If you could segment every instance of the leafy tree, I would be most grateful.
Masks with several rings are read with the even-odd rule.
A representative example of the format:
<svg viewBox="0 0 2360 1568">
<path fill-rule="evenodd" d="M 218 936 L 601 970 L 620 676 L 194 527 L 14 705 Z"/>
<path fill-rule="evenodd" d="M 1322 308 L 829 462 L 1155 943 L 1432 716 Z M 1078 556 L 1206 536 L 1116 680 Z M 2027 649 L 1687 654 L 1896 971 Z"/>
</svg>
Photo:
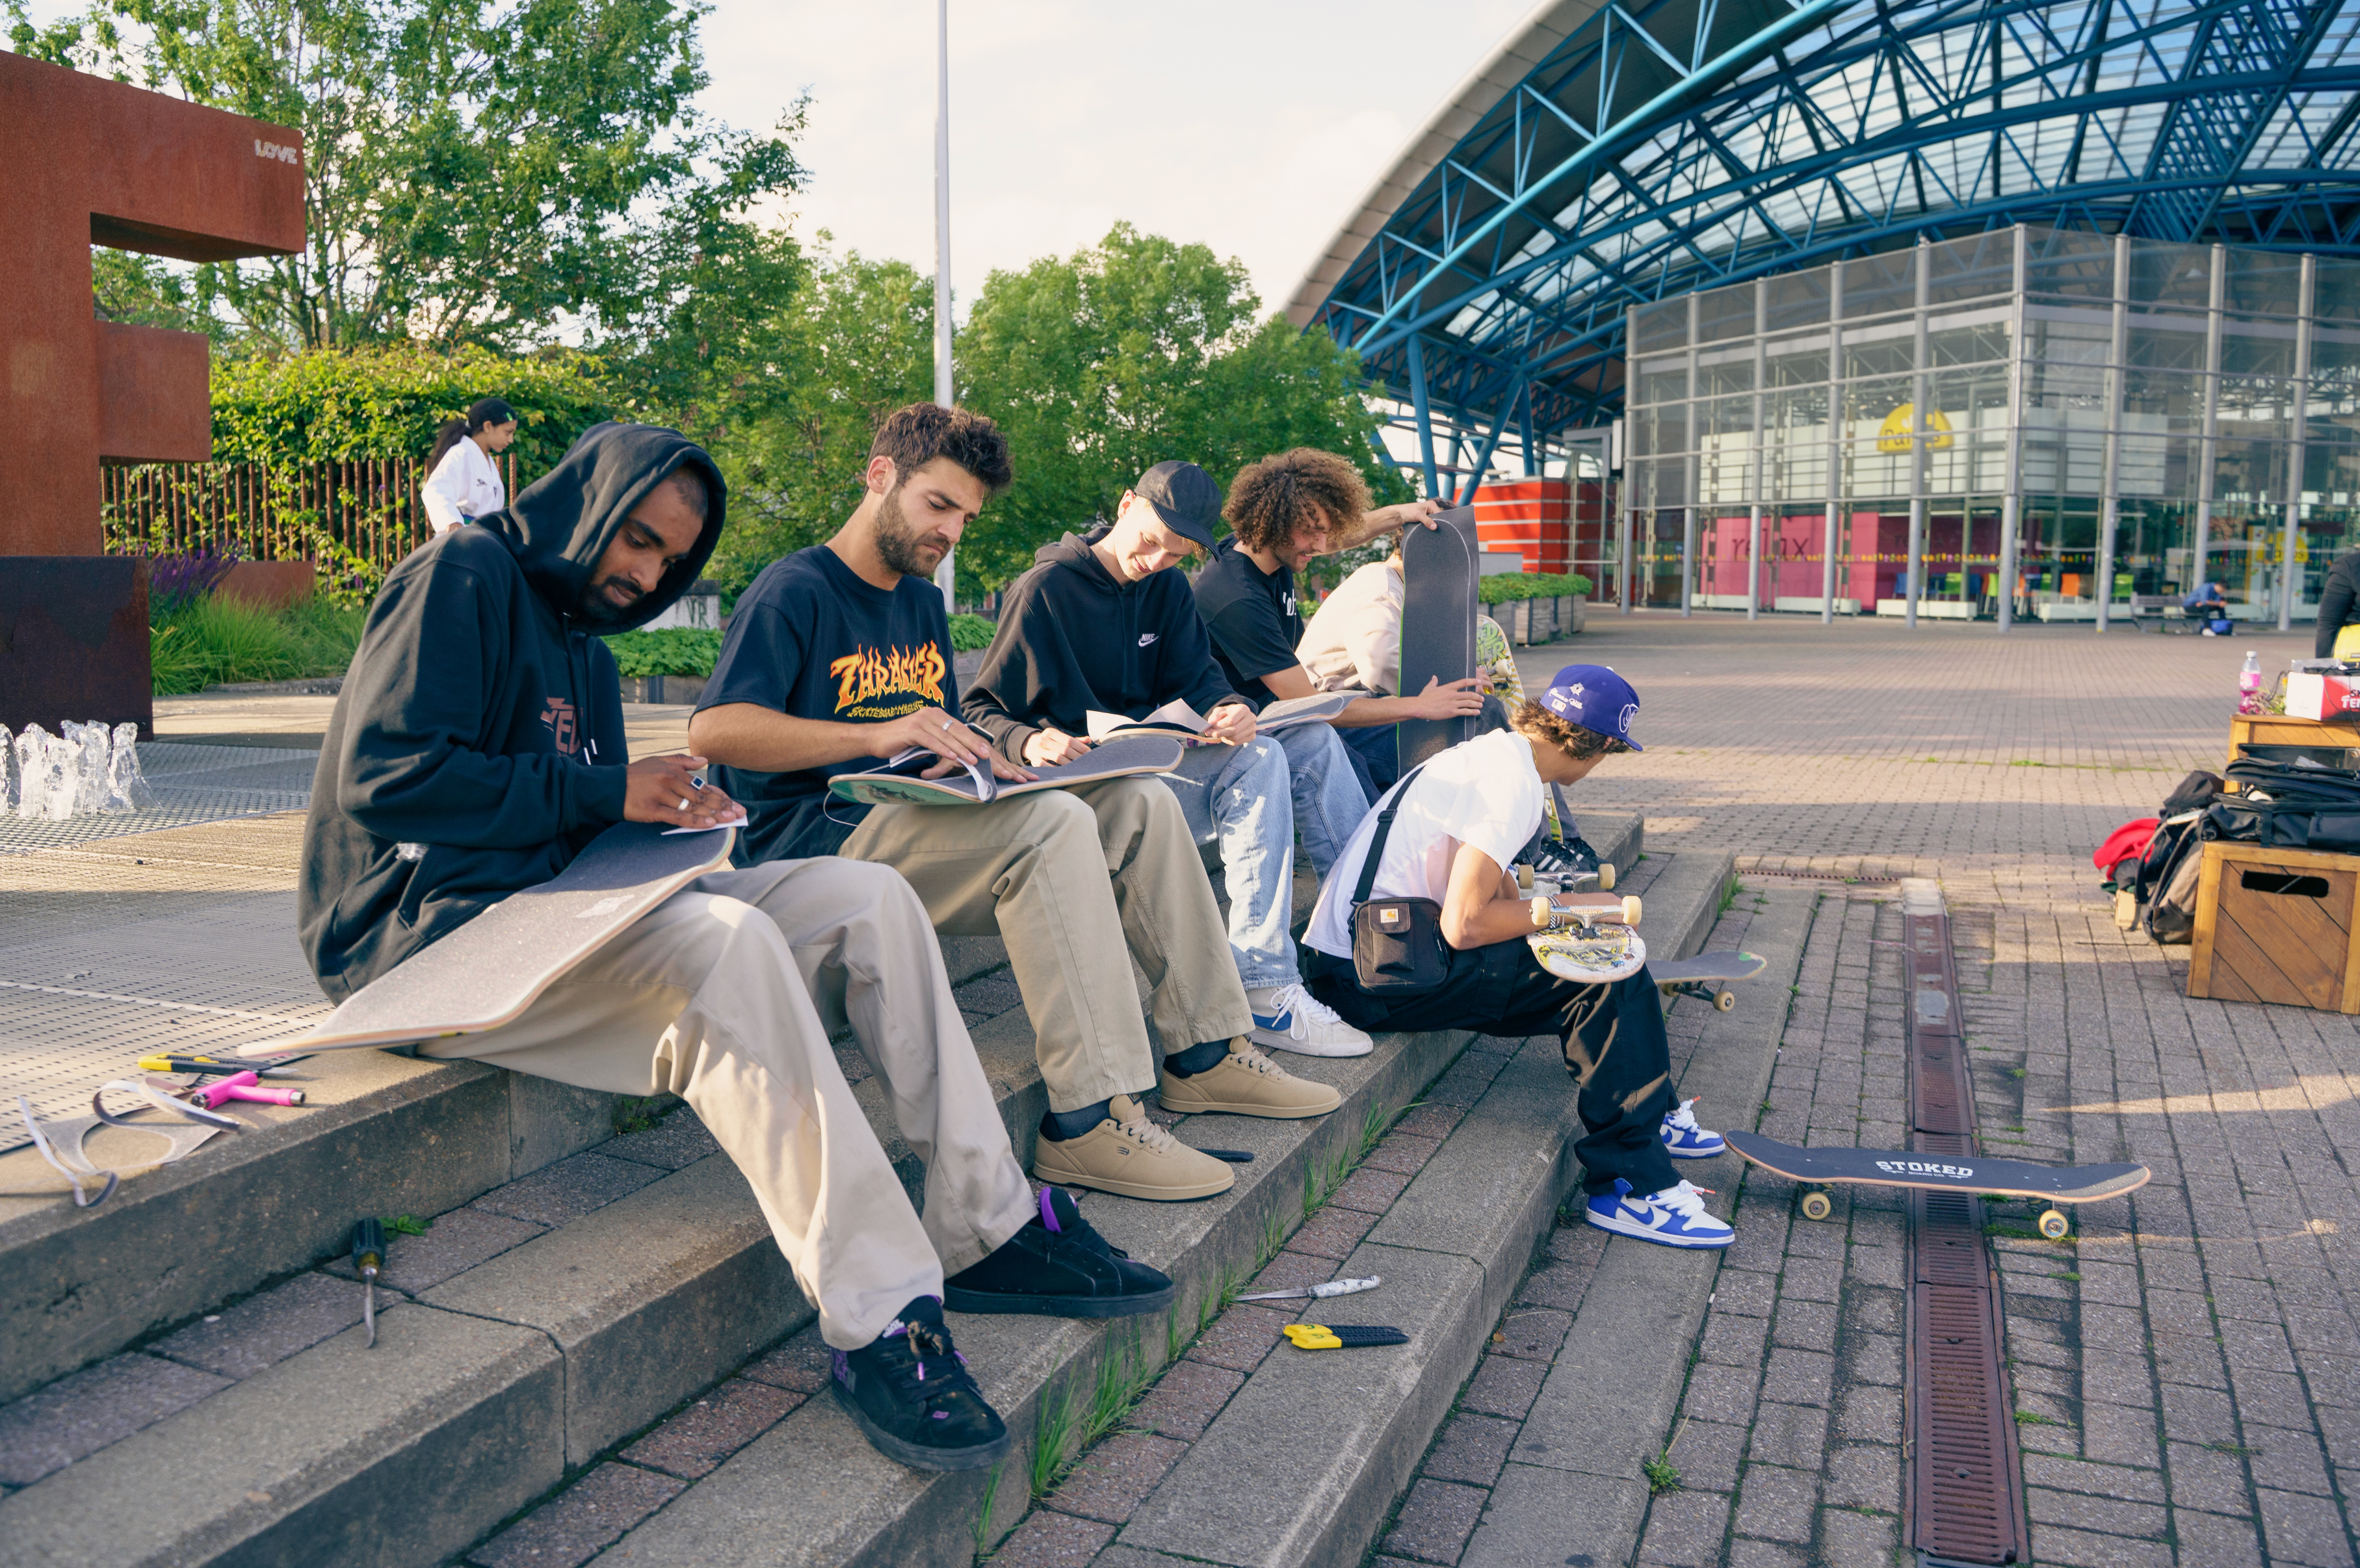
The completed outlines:
<svg viewBox="0 0 2360 1568">
<path fill-rule="evenodd" d="M 829 537 L 858 503 L 866 458 L 877 424 L 894 408 L 932 397 L 933 281 L 899 261 L 873 261 L 849 252 L 840 258 L 820 256 L 803 290 L 757 335 L 767 338 L 770 366 L 754 384 L 732 387 L 734 419 L 712 438 L 714 452 L 731 485 L 730 524 L 708 572 L 733 592 L 743 588 L 770 561 Z"/>
<path fill-rule="evenodd" d="M 1263 320 L 1242 263 L 1118 223 L 1096 247 L 989 276 L 957 345 L 961 400 L 1000 422 L 1011 442 L 1016 481 L 966 535 L 957 558 L 962 574 L 997 587 L 1029 567 L 1038 546 L 1111 514 L 1124 489 L 1154 463 L 1178 457 L 1199 463 L 1225 485 L 1241 465 L 1296 445 L 1321 447 L 1355 460 L 1382 501 L 1408 497 L 1398 474 L 1377 462 L 1368 436 L 1379 424 L 1359 389 L 1357 358 L 1321 332 L 1298 332 L 1277 314 Z"/>
<path fill-rule="evenodd" d="M 119 312 L 217 314 L 270 343 L 317 348 L 411 337 L 440 345 L 530 346 L 572 323 L 594 342 L 668 348 L 674 359 L 713 330 L 699 293 L 756 314 L 790 294 L 799 276 L 788 241 L 760 233 L 748 214 L 762 199 L 792 191 L 800 173 L 789 143 L 803 123 L 799 103 L 770 136 L 738 134 L 704 118 L 692 101 L 707 82 L 695 30 L 705 7 L 696 0 L 511 0 L 481 8 L 460 0 L 92 0 L 85 15 L 42 29 L 27 22 L 23 0 L 6 0 L 14 49 L 301 129 L 304 137 L 308 243 L 302 255 L 197 268 L 184 299 L 161 284 Z M 159 274 L 135 264 L 113 279 L 121 292 Z"/>
</svg>

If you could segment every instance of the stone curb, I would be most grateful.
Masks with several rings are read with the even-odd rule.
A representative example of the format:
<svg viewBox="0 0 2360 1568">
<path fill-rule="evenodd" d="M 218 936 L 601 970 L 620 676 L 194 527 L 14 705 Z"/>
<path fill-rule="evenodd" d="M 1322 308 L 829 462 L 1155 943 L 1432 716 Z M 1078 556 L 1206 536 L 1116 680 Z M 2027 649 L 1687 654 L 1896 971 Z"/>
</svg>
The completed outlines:
<svg viewBox="0 0 2360 1568">
<path fill-rule="evenodd" d="M 1718 1271 L 1718 1253 L 1683 1253 L 1617 1237 L 1609 1242 L 1462 1560 L 1463 1568 L 1556 1568 L 1584 1554 L 1598 1564 L 1628 1562 L 1634 1551 L 1650 1498 L 1640 1464 L 1662 1451 L 1689 1369 L 1684 1348 L 1695 1343 Z M 1699 1051 L 1681 1075 L 1681 1094 L 1742 1110 L 1728 1125 L 1751 1126 L 1767 1091 L 1817 899 L 1780 899 L 1754 918 L 1746 946 L 1769 961 L 1761 977 L 1740 987 L 1738 1010 L 1713 1024 L 1712 1050 Z M 1743 1166 L 1737 1155 L 1726 1154 L 1681 1171 L 1699 1184 L 1720 1188 L 1710 1208 L 1726 1218 L 1733 1211 Z"/>
</svg>

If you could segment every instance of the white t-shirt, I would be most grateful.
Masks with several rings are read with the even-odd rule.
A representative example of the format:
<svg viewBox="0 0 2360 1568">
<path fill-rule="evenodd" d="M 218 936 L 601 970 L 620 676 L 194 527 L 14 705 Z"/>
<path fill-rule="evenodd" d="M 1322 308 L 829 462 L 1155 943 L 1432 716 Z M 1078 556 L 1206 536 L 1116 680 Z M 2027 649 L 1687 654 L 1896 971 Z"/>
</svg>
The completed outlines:
<svg viewBox="0 0 2360 1568">
<path fill-rule="evenodd" d="M 1546 792 L 1533 760 L 1530 742 L 1511 729 L 1488 734 L 1437 754 L 1422 768 L 1395 816 L 1371 892 L 1371 898 L 1423 898 L 1444 902 L 1458 848 L 1470 844 L 1506 869 L 1540 826 Z M 1361 868 L 1381 813 L 1372 808 L 1353 833 L 1324 883 L 1306 935 L 1308 945 L 1333 957 L 1349 958 L 1353 949 L 1349 918 Z"/>
<path fill-rule="evenodd" d="M 445 454 L 421 489 L 422 502 L 437 534 L 464 522 L 501 510 L 506 505 L 505 486 L 496 464 L 473 438 L 462 437 Z"/>
<path fill-rule="evenodd" d="M 1357 569 L 1325 600 L 1305 627 L 1296 652 L 1317 689 L 1327 691 L 1355 689 L 1389 696 L 1397 691 L 1400 663 L 1400 633 L 1404 589 L 1402 575 L 1389 561 L 1378 561 Z"/>
</svg>

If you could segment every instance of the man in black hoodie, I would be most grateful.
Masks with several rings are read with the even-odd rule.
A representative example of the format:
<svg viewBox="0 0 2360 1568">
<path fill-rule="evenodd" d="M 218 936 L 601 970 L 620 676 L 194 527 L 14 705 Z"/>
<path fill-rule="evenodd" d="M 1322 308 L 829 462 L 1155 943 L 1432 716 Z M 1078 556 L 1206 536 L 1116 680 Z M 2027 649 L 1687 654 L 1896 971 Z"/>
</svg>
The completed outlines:
<svg viewBox="0 0 2360 1568">
<path fill-rule="evenodd" d="M 1337 764 L 1335 804 L 1319 817 L 1296 811 L 1298 794 L 1288 754 L 1276 740 L 1257 737 L 1254 707 L 1233 691 L 1218 667 L 1187 580 L 1174 568 L 1199 549 L 1211 549 L 1221 507 L 1218 485 L 1196 464 L 1174 461 L 1156 464 L 1123 495 L 1113 522 L 1044 548 L 1006 594 L 996 635 L 964 702 L 967 718 L 991 735 L 1001 757 L 1022 767 L 1064 763 L 1087 751 L 1087 714 L 1095 710 L 1138 718 L 1178 700 L 1210 721 L 1205 735 L 1218 744 L 1192 746 L 1178 772 L 1164 775 L 1199 841 L 1218 836 L 1229 900 L 1229 943 L 1253 1014 L 1252 1043 L 1314 1056 L 1367 1054 L 1372 1041 L 1307 992 L 1291 932 L 1294 837 L 1299 821 L 1314 869 L 1323 877 L 1367 807 L 1348 766 Z"/>
<path fill-rule="evenodd" d="M 469 1058 L 596 1091 L 683 1095 L 746 1177 L 833 1348 L 836 1395 L 880 1451 L 914 1466 L 949 1470 L 991 1464 L 1007 1451 L 1010 1437 L 952 1349 L 941 1309 L 1124 1316 L 1168 1305 L 1172 1282 L 1107 1246 L 1060 1195 L 1037 1204 L 1014 1158 L 921 905 L 891 870 L 828 857 L 710 875 L 665 902 L 562 977 L 512 1025 L 420 1046 L 427 1056 Z M 672 430 L 602 423 L 504 511 L 443 534 L 397 566 L 376 601 L 333 716 L 313 788 L 298 913 L 301 940 L 323 990 L 341 999 L 514 891 L 552 878 L 602 830 L 622 820 L 706 828 L 737 813 L 722 790 L 700 787 L 701 757 L 627 758 L 617 667 L 599 636 L 642 625 L 679 597 L 711 553 L 726 520 L 726 489 L 709 457 Z M 829 1042 L 829 1022 L 848 1020 L 884 1081 L 900 1130 L 928 1167 L 923 1221 L 847 1084 Z"/>
</svg>

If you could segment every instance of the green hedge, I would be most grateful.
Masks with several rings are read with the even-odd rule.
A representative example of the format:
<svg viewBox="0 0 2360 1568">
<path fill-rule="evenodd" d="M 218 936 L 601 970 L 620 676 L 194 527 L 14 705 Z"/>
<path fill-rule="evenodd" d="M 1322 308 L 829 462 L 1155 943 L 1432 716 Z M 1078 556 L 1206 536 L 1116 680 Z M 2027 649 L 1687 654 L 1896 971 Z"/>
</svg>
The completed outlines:
<svg viewBox="0 0 2360 1568">
<path fill-rule="evenodd" d="M 215 361 L 211 381 L 214 458 L 285 464 L 327 460 L 429 456 L 438 426 L 485 397 L 502 397 L 519 412 L 519 424 L 514 450 L 519 476 L 528 480 L 547 471 L 587 426 L 617 415 L 617 399 L 604 383 L 601 361 L 577 351 L 555 350 L 525 356 L 497 354 L 477 346 L 444 353 L 410 344 L 345 351 L 317 350 L 272 357 Z"/>
<path fill-rule="evenodd" d="M 609 636 L 606 639 L 621 677 L 628 679 L 663 675 L 710 677 L 721 648 L 723 635 L 717 631 L 678 627 L 655 630 L 636 630 Z"/>
<path fill-rule="evenodd" d="M 278 681 L 344 673 L 357 644 L 366 613 L 316 597 L 277 610 L 207 594 L 154 614 L 151 623 L 151 674 L 154 695 L 168 696 L 197 692 L 213 684 Z"/>
<path fill-rule="evenodd" d="M 1521 573 L 1499 573 L 1481 577 L 1479 582 L 1479 599 L 1482 604 L 1494 604 L 1522 599 L 1588 594 L 1593 588 L 1591 581 L 1582 574 L 1560 575 Z"/>
<path fill-rule="evenodd" d="M 989 647 L 996 632 L 996 625 L 985 616 L 970 614 L 956 614 L 949 617 L 950 638 L 955 651 L 980 650 Z"/>
</svg>

